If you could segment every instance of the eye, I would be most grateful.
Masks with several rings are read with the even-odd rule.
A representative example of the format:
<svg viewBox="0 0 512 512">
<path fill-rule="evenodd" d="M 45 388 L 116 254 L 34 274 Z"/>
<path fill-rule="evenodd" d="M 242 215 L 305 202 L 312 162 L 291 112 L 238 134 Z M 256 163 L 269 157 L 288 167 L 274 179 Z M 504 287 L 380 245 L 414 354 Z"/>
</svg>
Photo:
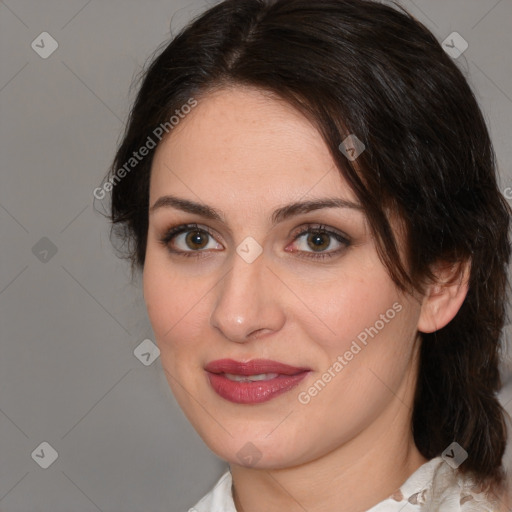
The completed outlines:
<svg viewBox="0 0 512 512">
<path fill-rule="evenodd" d="M 207 229 L 199 227 L 197 224 L 182 225 L 169 229 L 159 241 L 172 253 L 176 253 L 186 256 L 195 256 L 195 253 L 202 252 L 207 249 L 212 250 L 222 250 L 223 246 L 215 241 L 214 237 Z"/>
<path fill-rule="evenodd" d="M 297 251 L 292 250 L 289 252 L 302 252 L 304 257 L 317 258 L 323 258 L 335 256 L 347 248 L 350 244 L 349 238 L 336 231 L 329 229 L 322 225 L 317 226 L 309 226 L 305 229 L 303 228 L 299 233 L 295 234 L 294 242 L 300 241 L 297 245 Z"/>
<path fill-rule="evenodd" d="M 349 238 L 339 232 L 321 225 L 303 227 L 294 237 L 293 241 L 296 246 L 295 248 L 289 246 L 284 250 L 296 253 L 301 257 L 321 259 L 337 255 L 346 249 L 350 244 Z M 219 251 L 225 248 L 216 241 L 213 234 L 205 227 L 201 227 L 196 224 L 188 224 L 169 228 L 159 240 L 167 248 L 170 253 L 188 257 L 198 257 L 207 250 Z"/>
</svg>

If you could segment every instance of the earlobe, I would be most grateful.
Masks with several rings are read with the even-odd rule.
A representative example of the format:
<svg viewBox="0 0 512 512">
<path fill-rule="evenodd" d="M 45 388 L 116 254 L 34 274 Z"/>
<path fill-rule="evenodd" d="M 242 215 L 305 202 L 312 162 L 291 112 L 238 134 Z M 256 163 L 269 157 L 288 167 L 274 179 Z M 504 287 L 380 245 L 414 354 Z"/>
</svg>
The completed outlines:
<svg viewBox="0 0 512 512">
<path fill-rule="evenodd" d="M 428 333 L 434 332 L 446 326 L 456 315 L 463 303 L 469 288 L 469 280 L 471 264 L 469 260 L 467 261 L 452 265 L 437 265 L 434 271 L 436 278 L 436 282 L 428 285 L 426 289 L 422 304 L 417 328 L 419 332 Z"/>
</svg>

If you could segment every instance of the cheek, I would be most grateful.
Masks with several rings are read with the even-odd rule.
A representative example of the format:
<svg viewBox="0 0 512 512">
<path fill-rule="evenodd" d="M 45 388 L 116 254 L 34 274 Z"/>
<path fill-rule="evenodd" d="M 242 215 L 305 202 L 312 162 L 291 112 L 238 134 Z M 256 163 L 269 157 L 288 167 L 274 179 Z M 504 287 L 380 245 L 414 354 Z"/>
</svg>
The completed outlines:
<svg viewBox="0 0 512 512">
<path fill-rule="evenodd" d="M 195 333 L 201 323 L 199 318 L 204 319 L 204 310 L 208 289 L 207 285 L 195 281 L 185 280 L 165 261 L 165 257 L 148 250 L 143 273 L 143 283 L 144 297 L 150 321 L 160 349 L 163 353 L 169 351 L 177 351 L 181 345 L 191 346 L 197 338 Z"/>
<path fill-rule="evenodd" d="M 380 403 L 385 403 L 393 396 L 388 389 L 398 389 L 403 377 L 408 371 L 414 346 L 419 307 L 412 299 L 400 293 L 379 261 L 361 259 L 348 264 L 343 274 L 317 288 L 308 283 L 310 303 L 321 321 L 301 320 L 303 330 L 310 341 L 312 360 L 317 362 L 315 375 L 298 390 L 306 394 L 301 396 L 304 401 L 311 399 L 304 411 L 307 416 L 321 416 L 329 409 L 337 425 L 344 423 L 349 429 L 380 411 Z M 352 420 L 345 419 L 343 411 L 351 411 Z"/>
<path fill-rule="evenodd" d="M 313 429 L 319 437 L 325 436 L 326 442 L 330 439 L 345 442 L 361 430 L 361 426 L 371 424 L 389 403 L 396 399 L 395 392 L 406 402 L 401 382 L 414 370 L 412 358 L 416 328 L 415 323 L 418 314 L 417 307 L 401 295 L 384 279 L 377 288 L 360 285 L 347 286 L 346 291 L 326 313 L 325 321 L 337 334 L 326 336 L 325 329 L 310 330 L 308 338 L 316 340 L 317 372 L 298 390 L 304 428 Z M 360 290 L 374 290 L 364 293 Z"/>
<path fill-rule="evenodd" d="M 202 356 L 204 337 L 204 326 L 208 298 L 207 287 L 203 291 L 198 283 L 191 284 L 189 280 L 184 279 L 170 269 L 169 264 L 160 264 L 150 256 L 146 260 L 143 277 L 144 298 L 157 345 L 160 350 L 160 357 L 165 375 L 172 393 L 187 416 L 194 407 L 187 390 L 193 390 L 206 384 L 202 380 Z M 188 418 L 193 422 L 193 417 Z"/>
<path fill-rule="evenodd" d="M 144 297 L 150 321 L 154 331 L 158 339 L 169 329 L 172 327 L 172 319 L 168 313 L 170 311 L 175 311 L 174 307 L 176 300 L 176 294 L 172 293 L 173 290 L 171 281 L 158 261 L 152 255 L 151 251 L 147 250 L 145 264 L 143 274 L 143 289 Z"/>
<path fill-rule="evenodd" d="M 352 341 L 359 339 L 363 344 L 366 338 L 371 339 L 371 335 L 389 333 L 393 325 L 401 314 L 395 310 L 404 308 L 403 300 L 382 264 L 367 252 L 361 251 L 356 258 L 347 259 L 342 272 L 335 275 L 322 276 L 321 280 L 301 281 L 300 288 L 296 288 L 297 296 L 305 298 L 304 302 L 310 311 L 304 316 L 304 305 L 298 305 L 295 314 L 305 329 L 309 331 L 309 337 L 317 342 L 330 356 L 342 354 L 350 348 Z"/>
</svg>

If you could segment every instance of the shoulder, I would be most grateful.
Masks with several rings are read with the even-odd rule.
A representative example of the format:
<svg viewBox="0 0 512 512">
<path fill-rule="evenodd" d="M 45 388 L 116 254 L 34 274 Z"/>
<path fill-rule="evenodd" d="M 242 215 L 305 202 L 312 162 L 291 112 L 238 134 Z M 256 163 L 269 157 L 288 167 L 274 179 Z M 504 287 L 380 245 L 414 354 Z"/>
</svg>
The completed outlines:
<svg viewBox="0 0 512 512">
<path fill-rule="evenodd" d="M 423 465 L 407 479 L 405 483 L 387 499 L 377 505 L 368 512 L 383 512 L 413 510 L 419 512 L 510 512 L 505 503 L 505 498 L 493 494 L 478 486 L 471 477 L 462 474 L 451 466 L 440 457 L 436 457 Z"/>
<path fill-rule="evenodd" d="M 453 468 L 439 456 L 429 462 L 431 471 L 431 478 L 420 492 L 411 498 L 423 506 L 419 509 L 426 511 L 442 510 L 448 512 L 500 512 L 505 510 L 504 498 L 494 494 L 488 489 L 476 484 L 471 476 L 461 474 L 458 470 Z"/>
<path fill-rule="evenodd" d="M 476 484 L 474 480 L 469 476 L 461 474 L 442 461 L 434 474 L 434 478 L 432 484 L 432 495 L 433 505 L 439 503 L 439 506 L 450 503 L 450 501 L 459 502 L 461 512 L 483 511 L 498 512 L 504 509 L 504 498 L 492 493 L 488 487 L 484 487 Z"/>
</svg>

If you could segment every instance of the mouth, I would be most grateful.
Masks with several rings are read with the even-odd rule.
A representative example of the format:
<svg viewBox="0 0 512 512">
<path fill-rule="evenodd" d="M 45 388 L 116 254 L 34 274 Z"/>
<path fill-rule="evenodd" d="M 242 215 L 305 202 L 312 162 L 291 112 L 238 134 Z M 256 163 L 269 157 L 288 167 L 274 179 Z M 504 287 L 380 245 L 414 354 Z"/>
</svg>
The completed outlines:
<svg viewBox="0 0 512 512">
<path fill-rule="evenodd" d="M 221 397 L 231 402 L 239 404 L 256 404 L 268 401 L 292 389 L 302 381 L 310 371 L 310 369 L 291 366 L 276 361 L 257 359 L 246 362 L 240 362 L 229 359 L 210 361 L 205 368 L 209 382 L 213 390 Z"/>
</svg>

